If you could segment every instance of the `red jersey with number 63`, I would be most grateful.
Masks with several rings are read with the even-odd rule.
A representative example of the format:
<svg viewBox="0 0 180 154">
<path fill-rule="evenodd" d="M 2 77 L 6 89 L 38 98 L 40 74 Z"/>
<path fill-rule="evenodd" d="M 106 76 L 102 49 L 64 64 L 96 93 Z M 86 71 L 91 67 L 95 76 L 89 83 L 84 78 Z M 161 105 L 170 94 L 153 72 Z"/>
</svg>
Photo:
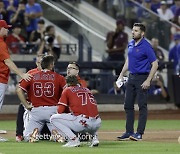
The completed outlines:
<svg viewBox="0 0 180 154">
<path fill-rule="evenodd" d="M 66 83 L 65 82 L 65 78 L 57 73 L 52 71 L 42 70 L 40 71 L 35 72 L 37 73 L 32 74 L 33 76 L 30 81 L 26 82 L 24 79 L 19 85 L 19 87 L 27 93 L 28 97 L 28 98 L 34 107 L 45 106 L 53 106 L 58 104 L 58 101 L 60 97 L 64 87 Z"/>
<path fill-rule="evenodd" d="M 95 99 L 93 95 L 89 89 L 81 86 L 70 86 L 72 87 L 68 87 L 63 90 L 61 97 L 58 104 L 66 106 L 68 106 L 70 110 L 70 112 L 77 116 L 81 114 L 85 115 L 89 117 L 96 117 L 98 115 L 97 104 Z"/>
</svg>

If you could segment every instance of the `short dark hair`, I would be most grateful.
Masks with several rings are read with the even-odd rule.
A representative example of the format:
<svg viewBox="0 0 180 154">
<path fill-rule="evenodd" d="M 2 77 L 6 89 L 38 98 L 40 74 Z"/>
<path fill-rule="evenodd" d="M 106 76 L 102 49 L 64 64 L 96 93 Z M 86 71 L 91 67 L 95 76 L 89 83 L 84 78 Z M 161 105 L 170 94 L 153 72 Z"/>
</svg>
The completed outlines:
<svg viewBox="0 0 180 154">
<path fill-rule="evenodd" d="M 69 62 L 69 64 L 73 64 L 76 65 L 77 68 L 80 69 L 80 66 L 77 62 L 73 61 L 71 62 Z"/>
<path fill-rule="evenodd" d="M 43 19 L 42 20 L 41 18 L 38 22 L 38 24 L 43 24 L 44 26 L 45 22 Z"/>
<path fill-rule="evenodd" d="M 79 84 L 79 82 L 77 78 L 77 76 L 73 75 L 69 75 L 71 76 L 66 76 L 66 82 L 68 86 L 77 86 L 75 85 Z"/>
<path fill-rule="evenodd" d="M 54 27 L 53 25 L 48 25 L 50 26 L 47 26 L 45 31 L 48 32 L 49 32 L 51 28 L 55 28 Z"/>
<path fill-rule="evenodd" d="M 47 55 L 43 57 L 41 61 L 41 65 L 42 69 L 46 69 L 49 68 L 50 64 L 52 64 L 54 61 L 54 57 L 51 55 Z"/>
<path fill-rule="evenodd" d="M 135 26 L 140 28 L 141 31 L 145 32 L 146 30 L 146 28 L 144 24 L 140 23 L 134 23 L 133 28 Z"/>
</svg>

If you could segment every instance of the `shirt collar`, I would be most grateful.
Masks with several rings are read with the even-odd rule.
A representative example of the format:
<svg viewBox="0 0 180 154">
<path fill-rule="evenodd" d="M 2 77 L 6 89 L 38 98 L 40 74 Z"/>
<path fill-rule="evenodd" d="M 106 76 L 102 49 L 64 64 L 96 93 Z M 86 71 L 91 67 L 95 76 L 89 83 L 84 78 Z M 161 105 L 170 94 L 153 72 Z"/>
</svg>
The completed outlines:
<svg viewBox="0 0 180 154">
<path fill-rule="evenodd" d="M 40 71 L 47 72 L 52 71 L 47 69 L 43 69 Z"/>
<path fill-rule="evenodd" d="M 145 40 L 144 37 L 143 37 L 140 42 L 135 46 L 137 46 L 141 45 L 144 41 Z M 134 46 L 135 44 L 135 40 L 133 40 Z"/>
</svg>

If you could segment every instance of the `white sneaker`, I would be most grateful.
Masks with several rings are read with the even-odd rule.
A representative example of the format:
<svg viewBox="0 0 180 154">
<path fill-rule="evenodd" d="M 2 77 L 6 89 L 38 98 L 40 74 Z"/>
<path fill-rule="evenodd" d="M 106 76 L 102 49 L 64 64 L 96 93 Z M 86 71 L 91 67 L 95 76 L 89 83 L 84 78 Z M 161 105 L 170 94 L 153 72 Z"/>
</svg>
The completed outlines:
<svg viewBox="0 0 180 154">
<path fill-rule="evenodd" d="M 5 142 L 9 140 L 2 137 L 0 137 L 0 142 Z"/>
<path fill-rule="evenodd" d="M 80 142 L 78 138 L 74 139 L 76 140 L 70 140 L 69 142 L 62 146 L 63 147 L 79 147 L 80 146 Z"/>
<path fill-rule="evenodd" d="M 7 134 L 7 131 L 5 130 L 0 130 L 0 134 Z"/>
<path fill-rule="evenodd" d="M 91 142 L 91 145 L 88 147 L 97 147 L 99 145 L 99 141 L 96 135 L 95 138 L 94 136 Z"/>
</svg>

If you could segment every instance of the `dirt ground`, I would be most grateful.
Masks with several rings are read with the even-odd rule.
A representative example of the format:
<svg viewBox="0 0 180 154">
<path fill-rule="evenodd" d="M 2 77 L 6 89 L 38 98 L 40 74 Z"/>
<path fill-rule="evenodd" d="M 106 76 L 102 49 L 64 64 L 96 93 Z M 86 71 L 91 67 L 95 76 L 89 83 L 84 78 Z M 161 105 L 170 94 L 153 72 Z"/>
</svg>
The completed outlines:
<svg viewBox="0 0 180 154">
<path fill-rule="evenodd" d="M 180 129 L 179 131 L 169 130 L 165 131 L 159 130 L 157 131 L 145 131 L 145 133 L 143 136 L 143 141 L 160 142 L 177 142 L 178 137 L 180 136 Z M 178 110 L 171 110 L 153 111 L 149 111 L 148 118 L 148 119 L 169 120 L 180 120 L 180 109 Z M 123 132 L 123 130 L 120 130 L 116 131 L 99 131 L 99 139 L 102 140 L 111 140 L 115 141 L 117 136 L 121 135 Z M 102 120 L 113 119 L 119 120 L 121 119 L 125 119 L 125 113 L 123 112 L 107 112 L 105 113 L 100 113 Z M 16 120 L 16 115 L 14 114 L 9 115 L 5 114 L 1 115 L 0 116 L 0 120 Z M 6 134 L 1 134 L 1 136 L 9 138 L 7 137 L 10 137 L 15 136 L 15 132 L 13 131 L 8 131 L 8 133 Z M 136 119 L 138 115 L 138 114 L 136 111 Z"/>
<path fill-rule="evenodd" d="M 179 119 L 180 121 L 180 109 L 176 110 L 158 110 L 148 111 L 148 119 L 153 119 L 151 120 L 155 119 L 164 120 L 168 119 L 177 120 Z M 104 120 L 108 120 L 115 119 L 113 120 L 118 120 L 122 119 L 121 120 L 125 119 L 125 112 L 123 111 L 119 112 L 101 112 L 100 115 L 101 119 Z M 16 120 L 16 114 L 0 114 L 0 120 Z M 138 116 L 138 112 L 135 113 L 136 119 Z"/>
<path fill-rule="evenodd" d="M 175 142 L 177 143 L 178 138 L 180 135 L 180 128 L 179 131 L 170 130 L 164 131 L 160 130 L 156 131 L 145 131 L 145 133 L 143 136 L 143 141 L 160 142 Z M 155 120 L 180 120 L 180 109 L 178 110 L 163 110 L 149 111 L 148 114 L 148 119 Z M 101 131 L 100 130 L 99 135 L 102 140 L 116 140 L 116 137 L 121 135 L 124 131 L 118 131 L 110 132 L 106 131 L 106 132 Z M 111 112 L 107 113 L 100 113 L 102 119 L 117 119 L 115 120 L 121 119 L 125 119 L 125 112 Z M 136 120 L 138 116 L 138 112 L 135 113 L 136 118 Z"/>
<path fill-rule="evenodd" d="M 156 120 L 154 119 L 161 120 L 167 120 L 165 119 L 169 120 L 167 119 L 177 120 L 179 119 L 180 121 L 180 109 L 176 110 L 156 110 L 148 111 L 148 119 Z M 110 119 L 116 119 L 114 120 L 123 119 L 121 120 L 125 119 L 125 112 L 121 111 L 122 112 L 106 112 L 100 113 L 101 118 L 105 120 Z M 138 112 L 135 112 L 136 120 L 138 116 Z"/>
</svg>

